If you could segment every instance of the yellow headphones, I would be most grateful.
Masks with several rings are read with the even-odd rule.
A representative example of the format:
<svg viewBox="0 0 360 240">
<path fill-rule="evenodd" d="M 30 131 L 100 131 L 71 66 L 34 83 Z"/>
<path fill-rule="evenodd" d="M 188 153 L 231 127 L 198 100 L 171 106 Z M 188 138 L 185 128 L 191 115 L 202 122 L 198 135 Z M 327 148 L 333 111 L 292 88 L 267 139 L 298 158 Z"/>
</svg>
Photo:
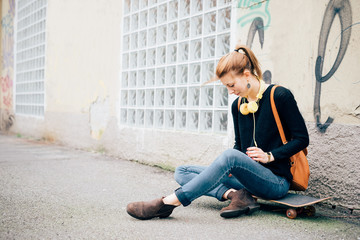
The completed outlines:
<svg viewBox="0 0 360 240">
<path fill-rule="evenodd" d="M 255 101 L 251 101 L 248 103 L 243 102 L 240 106 L 240 111 L 243 115 L 247 115 L 250 113 L 255 113 L 258 109 L 259 106 L 258 105 L 259 100 L 261 99 L 265 90 L 265 82 L 262 80 L 260 80 L 260 86 L 259 91 L 256 97 L 258 99 Z M 245 98 L 243 98 L 243 101 L 245 101 Z"/>
</svg>

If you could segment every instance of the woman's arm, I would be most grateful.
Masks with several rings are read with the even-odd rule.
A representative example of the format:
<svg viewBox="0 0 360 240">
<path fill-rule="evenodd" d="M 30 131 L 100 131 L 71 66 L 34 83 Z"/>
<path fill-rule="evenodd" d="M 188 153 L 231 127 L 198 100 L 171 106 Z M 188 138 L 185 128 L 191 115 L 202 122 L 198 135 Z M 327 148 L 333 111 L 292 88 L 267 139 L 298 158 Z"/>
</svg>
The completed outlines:
<svg viewBox="0 0 360 240">
<path fill-rule="evenodd" d="M 238 150 L 241 151 L 240 137 L 239 128 L 238 110 L 238 102 L 239 98 L 238 98 L 233 102 L 232 107 L 232 111 L 233 121 L 235 137 L 235 143 L 233 148 Z"/>
</svg>

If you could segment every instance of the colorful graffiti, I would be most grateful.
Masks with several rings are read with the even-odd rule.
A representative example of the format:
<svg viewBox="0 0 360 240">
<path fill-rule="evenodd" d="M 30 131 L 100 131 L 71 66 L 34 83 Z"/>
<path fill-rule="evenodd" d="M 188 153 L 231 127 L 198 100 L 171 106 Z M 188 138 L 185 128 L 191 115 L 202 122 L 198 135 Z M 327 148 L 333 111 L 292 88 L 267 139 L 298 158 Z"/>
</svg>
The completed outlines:
<svg viewBox="0 0 360 240">
<path fill-rule="evenodd" d="M 14 26 L 15 4 L 15 0 L 10 0 L 7 2 L 3 1 L 1 4 L 3 9 L 7 9 L 6 14 L 2 17 L 1 22 L 2 30 L 1 38 L 2 66 L 0 80 L 1 93 L 0 110 L 0 130 L 8 130 L 12 126 L 14 121 L 13 108 L 13 82 L 14 68 L 13 70 L 14 62 Z"/>
<path fill-rule="evenodd" d="M 323 20 L 320 32 L 319 44 L 318 49 L 318 56 L 316 60 L 315 69 L 316 82 L 314 104 L 314 117 L 316 121 L 317 129 L 321 132 L 325 132 L 326 130 L 334 120 L 332 117 L 328 117 L 324 124 L 321 123 L 321 109 L 320 105 L 321 87 L 322 83 L 328 81 L 334 74 L 336 72 L 342 61 L 346 52 L 349 42 L 351 34 L 352 22 L 352 15 L 351 6 L 349 0 L 330 0 L 325 11 Z M 323 73 L 323 67 L 325 52 L 327 44 L 330 31 L 334 20 L 338 14 L 341 26 L 341 33 L 340 35 L 341 39 L 339 48 L 337 56 L 329 72 L 325 76 Z"/>
<path fill-rule="evenodd" d="M 271 19 L 271 17 L 268 6 L 270 1 L 268 0 L 239 0 L 237 3 L 237 8 L 244 9 L 249 9 L 250 11 L 246 14 L 243 15 L 237 19 L 237 23 L 242 27 L 258 18 L 263 19 L 263 23 L 265 23 L 262 27 L 263 29 L 267 29 L 270 25 Z"/>
<path fill-rule="evenodd" d="M 250 24 L 247 37 L 246 45 L 251 49 L 256 35 L 257 33 L 259 37 L 259 41 L 261 49 L 263 49 L 265 40 L 265 30 L 269 27 L 271 19 L 269 8 L 269 0 L 239 0 L 237 3 L 237 8 L 241 10 L 241 14 L 237 20 L 238 24 L 241 28 L 248 24 Z M 272 73 L 268 70 L 263 71 L 263 78 L 266 83 L 271 83 Z"/>
<path fill-rule="evenodd" d="M 12 86 L 13 84 L 9 76 L 10 75 L 6 75 L 6 77 L 1 77 L 0 79 L 1 89 L 3 97 L 3 104 L 7 109 L 11 108 L 12 104 Z"/>
<path fill-rule="evenodd" d="M 15 0 L 9 0 L 9 8 L 7 13 L 1 20 L 2 32 L 3 30 L 1 42 L 2 40 L 2 65 L 3 69 L 5 69 L 9 68 L 13 69 L 14 61 L 13 49 L 14 47 L 14 24 L 15 4 Z"/>
</svg>

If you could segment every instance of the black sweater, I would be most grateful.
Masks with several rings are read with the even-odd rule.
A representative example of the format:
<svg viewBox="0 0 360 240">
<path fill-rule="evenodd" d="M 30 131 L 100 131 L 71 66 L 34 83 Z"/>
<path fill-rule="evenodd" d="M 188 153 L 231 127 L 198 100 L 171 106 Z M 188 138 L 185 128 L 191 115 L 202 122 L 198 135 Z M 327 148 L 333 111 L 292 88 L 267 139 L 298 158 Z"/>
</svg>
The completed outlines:
<svg viewBox="0 0 360 240">
<path fill-rule="evenodd" d="M 270 85 L 265 91 L 262 98 L 259 102 L 259 106 L 258 110 L 255 114 L 255 139 L 259 148 L 266 152 L 272 152 L 275 161 L 262 165 L 269 169 L 275 174 L 286 178 L 290 181 L 293 179 L 290 171 L 289 157 L 307 147 L 309 143 L 309 138 L 306 126 L 293 95 L 289 90 L 281 86 L 277 87 L 274 94 L 274 98 L 276 106 L 288 143 L 283 145 L 271 108 L 270 93 L 273 85 Z M 238 98 L 232 103 L 232 111 L 235 133 L 235 143 L 234 148 L 246 154 L 247 147 L 255 146 L 253 139 L 253 114 L 243 115 L 238 111 Z"/>
</svg>

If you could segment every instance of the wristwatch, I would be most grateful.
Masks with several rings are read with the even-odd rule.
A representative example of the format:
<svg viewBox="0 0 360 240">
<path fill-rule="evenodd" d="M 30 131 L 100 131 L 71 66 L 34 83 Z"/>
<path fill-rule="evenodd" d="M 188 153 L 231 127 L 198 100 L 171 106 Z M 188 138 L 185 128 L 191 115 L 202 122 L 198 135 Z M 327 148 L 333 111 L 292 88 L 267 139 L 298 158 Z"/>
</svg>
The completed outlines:
<svg viewBox="0 0 360 240">
<path fill-rule="evenodd" d="M 266 153 L 268 157 L 268 160 L 267 162 L 268 164 L 271 160 L 271 154 L 272 156 L 271 152 L 266 152 Z"/>
</svg>

